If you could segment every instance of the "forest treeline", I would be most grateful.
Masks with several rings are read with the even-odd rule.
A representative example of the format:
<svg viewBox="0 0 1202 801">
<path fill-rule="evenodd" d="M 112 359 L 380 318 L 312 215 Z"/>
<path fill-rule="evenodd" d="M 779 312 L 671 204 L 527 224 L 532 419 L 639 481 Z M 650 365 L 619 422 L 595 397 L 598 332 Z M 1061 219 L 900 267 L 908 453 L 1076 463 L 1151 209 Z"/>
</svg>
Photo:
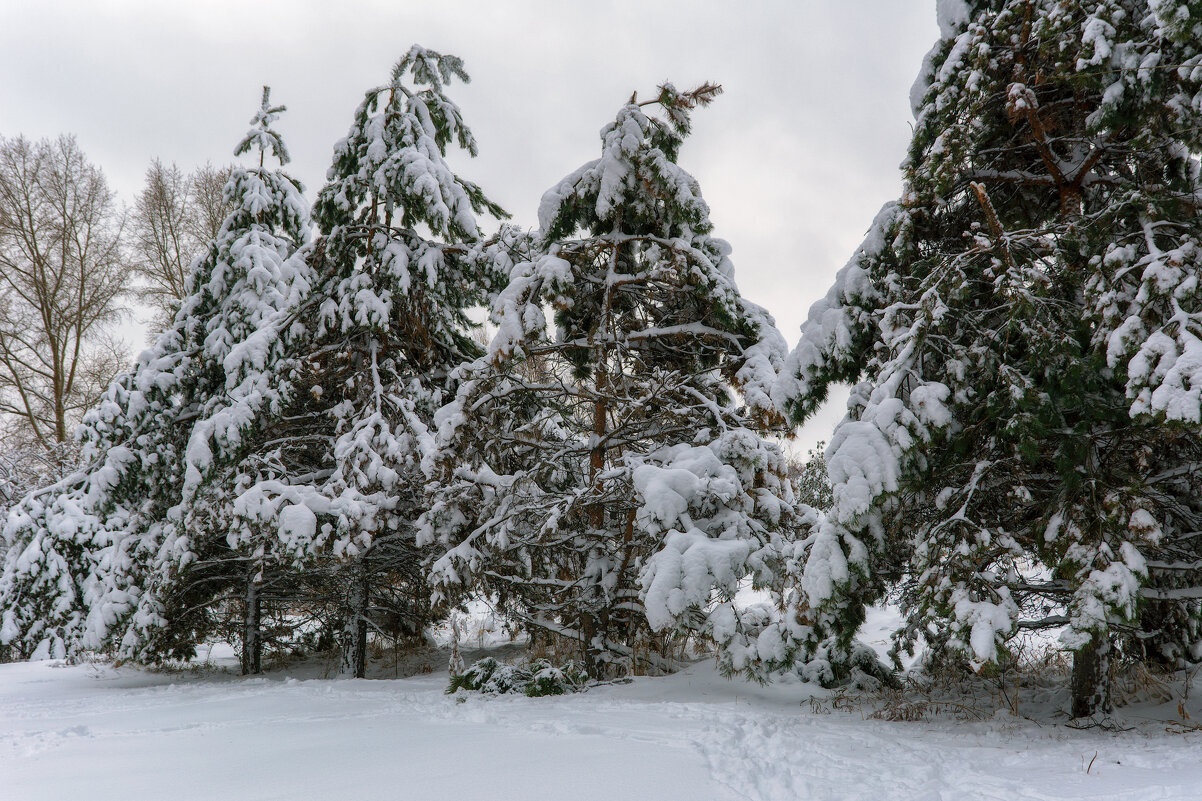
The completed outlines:
<svg viewBox="0 0 1202 801">
<path fill-rule="evenodd" d="M 269 90 L 236 152 L 251 164 L 186 176 L 155 163 L 143 197 L 188 197 L 188 222 L 171 229 L 138 223 L 143 282 L 162 303 L 164 330 L 133 368 L 106 382 L 103 368 L 55 373 L 63 352 L 83 365 L 106 364 L 88 335 L 112 309 L 57 333 L 0 337 L 13 379 L 4 389 L 5 412 L 24 419 L 47 468 L 19 459 L 9 468 L 0 639 L 10 658 L 64 658 L 91 650 L 145 663 L 193 656 L 197 644 L 219 636 L 240 644 L 244 672 L 259 672 L 268 649 L 336 651 L 345 674 L 363 676 L 370 641 L 419 637 L 471 598 L 488 598 L 539 655 L 595 678 L 672 670 L 687 648 L 711 649 L 725 672 L 762 680 L 785 671 L 822 684 L 890 682 L 903 654 L 922 650 L 922 671 L 992 671 L 1007 666 L 1028 634 L 1051 629 L 1072 661 L 1072 715 L 1108 713 L 1113 675 L 1134 665 L 1176 671 L 1202 659 L 1202 167 L 1202 3 L 1165 0 L 993 0 L 940 3 L 940 34 L 912 94 L 916 120 L 899 200 L 886 204 L 827 295 L 814 305 L 791 352 L 767 312 L 738 293 L 728 243 L 716 237 L 697 181 L 677 163 L 695 111 L 720 95 L 717 84 L 634 96 L 601 131 L 600 153 L 543 194 L 536 231 L 523 230 L 448 161 L 478 148 L 450 89 L 468 77 L 459 58 L 414 46 L 362 101 L 313 201 L 283 169 L 288 160 Z M 782 444 L 836 383 L 852 385 L 848 408 L 821 460 L 791 461 Z M 854 638 L 869 604 L 900 606 L 891 667 Z M 9 204 L 15 152 L 44 153 L 50 176 L 70 152 L 88 170 L 72 139 L 37 143 L 4 139 L 0 203 Z M 93 272 L 104 284 L 113 222 L 97 225 L 96 247 L 57 243 L 80 287 Z M 34 274 L 39 256 L 3 214 L 0 259 Z M 11 278 L 0 296 L 7 333 L 32 311 Z M 58 451 L 71 414 L 83 411 L 75 458 Z M 25 403 L 18 374 L 43 390 Z"/>
</svg>

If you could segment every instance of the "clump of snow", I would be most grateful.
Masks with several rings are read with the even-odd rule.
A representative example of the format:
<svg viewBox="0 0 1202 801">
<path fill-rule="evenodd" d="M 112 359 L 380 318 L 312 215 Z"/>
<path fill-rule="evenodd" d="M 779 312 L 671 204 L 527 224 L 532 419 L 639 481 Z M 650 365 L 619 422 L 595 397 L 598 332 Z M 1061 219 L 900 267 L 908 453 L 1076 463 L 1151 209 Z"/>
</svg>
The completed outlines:
<svg viewBox="0 0 1202 801">
<path fill-rule="evenodd" d="M 971 11 L 967 0 L 936 0 L 936 15 L 941 37 L 945 39 L 950 39 L 958 33 L 960 28 L 966 24 L 971 18 Z"/>
</svg>

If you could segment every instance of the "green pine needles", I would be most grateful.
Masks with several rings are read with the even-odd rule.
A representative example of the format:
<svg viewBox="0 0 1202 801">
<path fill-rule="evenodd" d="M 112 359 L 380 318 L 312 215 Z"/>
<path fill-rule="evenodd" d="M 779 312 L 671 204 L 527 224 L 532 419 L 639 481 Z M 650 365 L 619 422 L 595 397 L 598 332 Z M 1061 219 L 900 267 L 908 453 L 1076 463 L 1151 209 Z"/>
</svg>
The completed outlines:
<svg viewBox="0 0 1202 801">
<path fill-rule="evenodd" d="M 1202 526 L 1198 377 L 1198 260 L 1202 91 L 1200 8 L 1193 2 L 1007 0 L 942 5 L 944 37 L 932 51 L 915 92 L 917 118 L 901 201 L 887 206 L 825 300 L 814 306 L 776 395 L 801 421 L 836 380 L 854 382 L 847 418 L 837 427 L 826 454 L 834 500 L 809 549 L 799 614 L 812 624 L 808 648 L 847 649 L 863 604 L 877 602 L 891 586 L 900 590 L 906 621 L 895 642 L 902 652 L 924 644 L 928 658 L 979 667 L 1006 659 L 1009 642 L 1026 631 L 1063 627 L 1062 646 L 1074 653 L 1074 715 L 1107 711 L 1109 656 L 1179 667 L 1197 658 L 1202 577 L 1196 533 Z"/>
</svg>

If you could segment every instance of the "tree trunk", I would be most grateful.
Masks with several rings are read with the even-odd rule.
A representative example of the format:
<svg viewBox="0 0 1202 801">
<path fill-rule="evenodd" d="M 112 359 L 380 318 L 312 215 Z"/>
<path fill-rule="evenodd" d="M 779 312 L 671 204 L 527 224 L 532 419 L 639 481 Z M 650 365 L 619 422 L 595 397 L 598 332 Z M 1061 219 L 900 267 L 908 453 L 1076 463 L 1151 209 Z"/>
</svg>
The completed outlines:
<svg viewBox="0 0 1202 801">
<path fill-rule="evenodd" d="M 602 361 L 597 367 L 595 383 L 597 396 L 594 402 L 594 424 L 593 433 L 594 441 L 590 453 L 590 477 L 597 495 L 601 494 L 600 481 L 599 477 L 605 466 L 605 447 L 604 442 L 607 431 L 607 399 L 604 394 L 608 391 L 606 365 Z M 590 524 L 597 529 L 603 528 L 605 523 L 605 505 L 597 501 L 590 509 Z"/>
<path fill-rule="evenodd" d="M 597 495 L 601 495 L 600 476 L 605 466 L 605 439 L 607 435 L 609 378 L 608 373 L 608 347 L 607 339 L 610 335 L 611 287 L 607 285 L 597 328 L 592 336 L 593 340 L 594 378 L 595 396 L 593 414 L 593 443 L 590 452 L 590 480 Z M 593 527 L 599 530 L 605 526 L 605 505 L 599 501 L 589 509 L 590 522 Z M 617 247 L 610 254 L 609 277 L 614 275 L 617 263 Z"/>
<path fill-rule="evenodd" d="M 343 630 L 340 637 L 341 654 L 340 675 L 346 677 L 365 678 L 366 658 L 367 611 L 368 598 L 366 573 L 357 568 L 352 571 L 347 613 L 345 617 Z"/>
<path fill-rule="evenodd" d="M 1071 712 L 1073 718 L 1090 717 L 1099 713 L 1108 714 L 1112 708 L 1110 695 L 1109 660 L 1110 644 L 1108 638 L 1095 635 L 1087 645 L 1074 652 L 1071 682 Z"/>
<path fill-rule="evenodd" d="M 595 621 L 589 612 L 585 612 L 579 616 L 578 623 L 581 635 L 581 641 L 580 650 L 582 666 L 587 676 L 594 679 L 601 679 L 602 664 L 599 659 L 600 650 L 595 647 L 594 640 L 597 633 Z"/>
<path fill-rule="evenodd" d="M 259 582 L 253 577 L 248 580 L 246 590 L 242 648 L 241 655 L 241 675 L 258 674 L 262 672 L 261 662 L 262 652 L 261 619 L 261 599 Z"/>
</svg>

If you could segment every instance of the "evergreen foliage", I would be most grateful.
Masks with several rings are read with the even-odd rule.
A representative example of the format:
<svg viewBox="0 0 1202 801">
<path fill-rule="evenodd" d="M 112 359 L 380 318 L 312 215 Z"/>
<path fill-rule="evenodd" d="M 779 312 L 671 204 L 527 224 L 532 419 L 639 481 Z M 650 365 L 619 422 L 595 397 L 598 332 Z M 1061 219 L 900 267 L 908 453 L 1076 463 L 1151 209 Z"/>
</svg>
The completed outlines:
<svg viewBox="0 0 1202 801">
<path fill-rule="evenodd" d="M 762 436 L 778 417 L 767 395 L 786 348 L 768 313 L 738 295 L 726 242 L 712 237 L 709 212 L 696 181 L 675 163 L 693 108 L 708 103 L 721 90 L 709 84 L 685 94 L 666 84 L 652 101 L 631 100 L 601 132 L 602 155 L 560 181 L 539 204 L 540 232 L 510 269 L 510 285 L 492 303 L 492 320 L 498 329 L 487 354 L 460 369 L 458 395 L 436 417 L 439 424 L 431 509 L 424 519 L 424 540 L 437 550 L 432 579 L 448 598 L 474 590 L 493 594 L 506 614 L 524 625 L 534 639 L 579 658 L 590 675 L 668 667 L 673 635 L 702 635 L 720 642 L 728 669 L 743 669 L 754 635 L 771 615 L 764 607 L 742 612 L 731 601 L 740 581 L 749 576 L 766 587 L 776 579 L 779 552 L 798 514 L 779 447 Z M 665 118 L 647 113 L 657 105 Z"/>
<path fill-rule="evenodd" d="M 138 360 L 135 370 L 116 379 L 81 426 L 82 468 L 59 482 L 30 494 L 11 511 L 4 533 L 9 546 L 0 588 L 4 611 L 3 640 L 25 656 L 64 656 L 82 649 L 112 647 L 119 657 L 148 661 L 192 654 L 193 645 L 213 627 L 211 599 L 254 559 L 259 573 L 265 556 L 233 522 L 232 496 L 217 489 L 253 451 L 251 436 L 264 416 L 286 401 L 291 387 L 283 376 L 271 374 L 293 329 L 294 313 L 312 283 L 304 260 L 293 258 L 308 236 L 308 213 L 298 184 L 281 172 L 260 168 L 233 170 L 224 192 L 233 209 L 204 257 L 192 264 L 187 294 L 172 324 Z M 269 126 L 281 109 L 269 107 L 266 88 L 262 107 L 238 152 L 272 134 Z"/>
<path fill-rule="evenodd" d="M 368 92 L 348 136 L 336 146 L 334 162 L 315 209 L 326 236 L 309 243 L 308 211 L 295 181 L 263 166 L 268 151 L 286 163 L 288 152 L 273 124 L 284 107 L 272 105 L 268 90 L 236 154 L 258 153 L 259 168 L 234 170 L 224 193 L 235 208 L 205 256 L 192 266 L 186 296 L 171 328 L 141 357 L 137 369 L 114 384 L 83 430 L 86 468 L 22 502 L 7 531 L 12 540 L 4 576 L 5 636 L 23 654 L 65 655 L 83 648 L 112 647 L 120 657 L 151 661 L 188 654 L 238 607 L 244 672 L 260 671 L 266 609 L 273 608 L 339 639 L 345 673 L 363 676 L 368 627 L 393 637 L 419 635 L 432 611 L 411 523 L 421 511 L 429 420 L 453 388 L 452 369 L 483 352 L 472 339 L 467 309 L 483 303 L 506 279 L 495 252 L 516 236 L 507 231 L 494 243 L 480 243 L 475 212 L 504 213 L 473 184 L 454 175 L 442 157 L 452 141 L 474 154 L 475 142 L 443 88 L 452 78 L 467 79 L 460 60 L 415 47 L 398 64 L 388 85 Z"/>
<path fill-rule="evenodd" d="M 480 188 L 454 173 L 444 159 L 452 142 L 475 156 L 476 142 L 444 88 L 453 80 L 469 80 L 460 59 L 415 46 L 395 66 L 389 84 L 367 92 L 347 136 L 336 145 L 328 181 L 319 194 L 314 212 L 324 233 L 318 257 L 321 273 L 316 334 L 304 359 L 313 371 L 314 388 L 306 404 L 309 415 L 319 411 L 332 438 L 318 465 L 329 474 L 318 490 L 335 514 L 328 552 L 345 588 L 343 648 L 345 672 L 362 676 L 368 614 L 373 606 L 398 608 L 421 630 L 429 596 L 414 539 L 413 522 L 424 509 L 423 455 L 430 451 L 428 427 L 437 408 L 453 393 L 452 369 L 480 354 L 467 311 L 486 304 L 490 293 L 504 285 L 505 273 L 493 267 L 494 243 L 482 243 L 475 214 L 486 212 L 502 218 L 506 212 L 486 198 Z"/>
<path fill-rule="evenodd" d="M 1178 666 L 1200 657 L 1202 487 L 1199 386 L 1199 238 L 1202 234 L 1198 153 L 1202 151 L 1202 5 L 1168 0 L 992 0 L 941 3 L 942 40 L 931 52 L 914 93 L 916 120 L 901 201 L 887 205 L 825 299 L 814 305 L 775 395 L 799 422 L 820 402 L 831 382 L 854 382 L 847 416 L 835 431 L 826 457 L 834 494 L 831 511 L 814 531 L 801 580 L 807 655 L 846 653 L 866 605 L 900 581 L 906 621 L 896 640 L 901 650 L 925 639 L 934 657 L 957 656 L 979 666 L 1002 659 L 1019 631 L 1065 625 L 1061 645 L 1075 654 L 1074 716 L 1107 709 L 1107 653 Z"/>
<path fill-rule="evenodd" d="M 452 676 L 446 694 L 453 694 L 461 690 L 492 694 L 521 693 L 529 697 L 541 697 L 578 692 L 584 690 L 588 680 L 586 673 L 573 662 L 568 662 L 562 667 L 556 667 L 543 658 L 526 665 L 506 665 L 491 657 L 487 657 L 478 661 L 461 673 Z"/>
<path fill-rule="evenodd" d="M 829 509 L 833 500 L 832 492 L 824 458 L 825 442 L 819 442 L 808 451 L 804 460 L 794 456 L 789 459 L 789 473 L 795 485 L 795 492 L 800 501 L 817 510 Z"/>
<path fill-rule="evenodd" d="M 364 676 L 369 632 L 414 638 L 455 604 L 482 593 L 529 634 L 531 648 L 573 662 L 510 667 L 489 658 L 453 675 L 450 690 L 546 695 L 579 690 L 589 678 L 671 669 L 687 641 L 715 643 L 720 669 L 758 679 L 785 670 L 824 684 L 892 682 L 893 676 L 855 636 L 869 604 L 900 598 L 904 616 L 893 654 L 925 647 L 929 662 L 983 669 L 1006 661 L 1020 633 L 1056 628 L 1073 660 L 1073 716 L 1108 712 L 1111 659 L 1181 668 L 1202 658 L 1202 2 L 1195 0 L 947 0 L 939 3 L 940 36 L 913 91 L 916 121 L 900 200 L 887 204 L 825 298 L 815 304 L 790 355 L 768 312 L 739 295 L 727 242 L 716 238 L 698 182 L 677 163 L 694 111 L 722 92 L 711 83 L 685 93 L 665 83 L 649 101 L 634 96 L 600 132 L 601 153 L 543 194 L 537 233 L 482 233 L 479 217 L 507 215 L 446 161 L 455 148 L 474 156 L 478 146 L 447 88 L 469 78 L 460 59 L 414 45 L 358 106 L 311 213 L 294 179 L 268 88 L 236 153 L 258 163 L 231 171 L 222 196 L 231 212 L 190 268 L 172 324 L 104 394 L 80 427 L 81 467 L 37 490 L 21 465 L 0 463 L 0 503 L 8 507 L 0 588 L 0 656 L 61 659 L 91 648 L 147 663 L 189 656 L 214 633 L 241 641 L 243 672 L 259 673 L 267 640 L 297 633 L 338 646 L 344 675 Z M 790 463 L 776 440 L 818 408 L 832 382 L 853 384 L 847 412 L 820 459 Z M 484 346 L 472 310 L 487 308 L 496 333 Z M 749 586 L 763 600 L 735 603 Z"/>
</svg>

